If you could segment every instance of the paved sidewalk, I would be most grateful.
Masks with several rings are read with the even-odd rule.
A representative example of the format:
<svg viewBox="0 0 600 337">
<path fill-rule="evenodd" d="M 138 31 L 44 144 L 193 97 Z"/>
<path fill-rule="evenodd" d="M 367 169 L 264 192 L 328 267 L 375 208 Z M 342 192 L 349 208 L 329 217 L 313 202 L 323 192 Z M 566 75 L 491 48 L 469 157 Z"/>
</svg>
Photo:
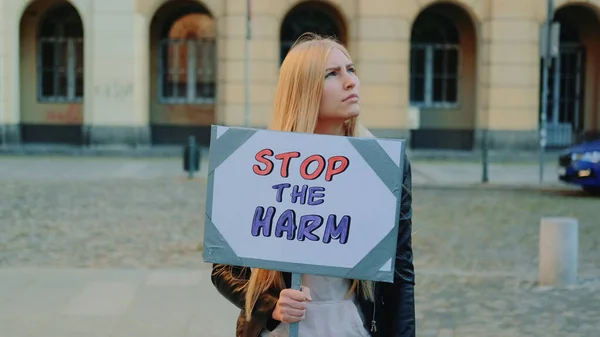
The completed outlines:
<svg viewBox="0 0 600 337">
<path fill-rule="evenodd" d="M 189 183 L 178 158 L 159 157 L 147 158 L 68 156 L 0 156 L 0 201 L 0 247 L 0 337 L 155 337 L 210 337 L 233 336 L 237 310 L 217 293 L 210 281 L 209 270 L 196 246 L 201 239 L 207 160 L 202 160 L 202 171 Z M 416 197 L 414 203 L 416 220 L 414 241 L 418 273 L 416 293 L 418 337 L 478 337 L 517 336 L 540 337 L 590 337 L 600 332 L 600 275 L 598 229 L 592 210 L 597 201 L 582 194 L 511 190 L 522 187 L 537 187 L 537 163 L 525 161 L 490 165 L 490 186 L 502 187 L 492 191 L 480 186 L 481 168 L 477 162 L 415 158 L 412 162 Z M 549 289 L 536 286 L 538 217 L 547 215 L 576 216 L 581 220 L 580 282 L 572 287 Z M 543 189 L 570 189 L 555 180 L 556 167 L 549 161 Z M 439 186 L 467 187 L 463 189 L 446 189 Z"/>
<path fill-rule="evenodd" d="M 234 329 L 237 309 L 225 301 L 215 290 L 210 281 L 210 271 L 208 267 L 201 270 L 126 270 L 104 269 L 0 269 L 0 336 L 5 337 L 142 337 L 230 337 L 235 335 Z"/>
<path fill-rule="evenodd" d="M 219 295 L 211 284 L 208 265 L 200 270 L 145 269 L 0 269 L 0 337 L 11 337 L 231 337 L 235 335 L 234 329 L 238 310 Z M 600 299 L 598 281 L 586 281 L 575 287 L 561 289 L 539 288 L 530 283 L 508 275 L 490 273 L 479 275 L 419 269 L 419 284 L 416 289 L 416 312 L 418 337 L 488 337 L 511 336 L 554 337 L 595 337 L 600 327 L 597 317 L 600 312 L 597 304 Z"/>
</svg>

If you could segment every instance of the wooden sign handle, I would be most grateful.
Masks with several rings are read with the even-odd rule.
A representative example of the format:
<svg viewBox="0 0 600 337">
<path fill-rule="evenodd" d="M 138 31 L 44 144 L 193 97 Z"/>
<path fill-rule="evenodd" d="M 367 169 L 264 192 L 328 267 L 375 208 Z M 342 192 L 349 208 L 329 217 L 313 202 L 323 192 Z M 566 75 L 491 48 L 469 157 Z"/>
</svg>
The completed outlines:
<svg viewBox="0 0 600 337">
<path fill-rule="evenodd" d="M 299 290 L 301 289 L 301 278 L 302 274 L 298 273 L 292 273 L 292 280 L 291 285 L 292 289 Z M 289 327 L 289 337 L 298 337 L 299 329 L 299 323 L 297 322 L 295 323 L 291 323 Z"/>
</svg>

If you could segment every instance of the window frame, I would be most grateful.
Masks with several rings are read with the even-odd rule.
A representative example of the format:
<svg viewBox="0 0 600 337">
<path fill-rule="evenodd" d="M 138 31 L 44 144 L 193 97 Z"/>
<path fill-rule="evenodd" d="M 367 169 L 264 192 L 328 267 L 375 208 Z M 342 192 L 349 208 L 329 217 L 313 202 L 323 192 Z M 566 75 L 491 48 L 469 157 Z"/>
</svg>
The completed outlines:
<svg viewBox="0 0 600 337">
<path fill-rule="evenodd" d="M 159 40 L 158 49 L 158 99 L 159 103 L 175 105 L 180 104 L 216 104 L 216 88 L 218 80 L 217 73 L 217 43 L 216 38 L 197 38 L 175 39 L 166 37 Z M 170 46 L 182 43 L 187 44 L 187 64 L 185 68 L 186 76 L 186 85 L 185 89 L 186 93 L 184 97 L 179 97 L 175 95 L 170 96 L 166 96 L 164 86 L 170 84 L 164 84 L 172 73 L 172 69 L 164 69 L 169 66 L 169 57 L 168 55 Z M 206 53 L 212 53 L 209 58 L 211 63 L 205 68 L 197 65 L 196 51 L 205 48 L 201 45 L 208 42 L 213 50 Z M 200 76 L 208 76 L 209 81 L 205 81 L 208 85 L 213 84 L 212 95 L 203 96 L 203 94 L 198 92 L 197 84 L 203 82 L 198 80 L 199 72 L 202 72 L 208 68 L 208 75 L 204 74 Z M 162 53 L 167 52 L 166 59 Z M 195 69 L 190 73 L 189 69 Z M 194 49 L 189 47 L 194 45 Z"/>
<path fill-rule="evenodd" d="M 48 36 L 38 35 L 37 40 L 37 50 L 36 54 L 37 62 L 37 101 L 41 103 L 79 103 L 83 102 L 85 95 L 85 40 L 83 36 L 65 36 L 65 27 L 70 21 L 55 24 L 55 28 L 53 36 Z M 54 94 L 45 96 L 44 91 L 45 70 L 43 62 L 44 58 L 43 47 L 47 44 L 53 45 L 54 61 L 52 69 L 53 90 Z M 61 67 L 58 58 L 58 54 L 64 44 L 66 44 L 66 63 L 65 67 L 66 85 L 64 89 L 65 95 L 57 94 L 60 90 L 59 76 Z M 79 78 L 82 82 L 82 89 L 80 95 L 77 94 L 77 82 Z M 80 64 L 77 63 L 77 55 L 78 45 L 81 49 L 81 56 Z M 79 21 L 78 24 L 83 24 Z"/>
<path fill-rule="evenodd" d="M 461 85 L 460 87 L 462 55 L 460 44 L 430 43 L 411 43 L 410 53 L 411 57 L 409 64 L 409 105 L 412 107 L 427 109 L 427 108 L 440 109 L 455 109 L 460 107 L 460 103 Z M 437 50 L 449 50 L 453 49 L 457 51 L 455 84 L 456 88 L 456 97 L 455 101 L 434 101 L 433 85 L 435 77 L 433 72 L 434 64 L 434 52 Z M 425 54 L 424 66 L 423 101 L 414 101 L 411 96 L 413 85 L 413 67 L 412 52 L 416 49 L 424 50 Z"/>
</svg>

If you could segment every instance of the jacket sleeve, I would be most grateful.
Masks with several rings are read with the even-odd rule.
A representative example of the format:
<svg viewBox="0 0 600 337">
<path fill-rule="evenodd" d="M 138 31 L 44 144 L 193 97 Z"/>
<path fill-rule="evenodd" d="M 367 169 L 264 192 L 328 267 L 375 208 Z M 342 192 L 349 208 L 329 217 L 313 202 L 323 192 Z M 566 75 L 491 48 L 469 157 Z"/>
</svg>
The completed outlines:
<svg viewBox="0 0 600 337">
<path fill-rule="evenodd" d="M 219 264 L 213 264 L 211 276 L 212 283 L 220 294 L 237 307 L 244 312 L 245 308 L 246 284 L 250 278 L 251 272 L 249 268 Z M 280 322 L 272 318 L 272 314 L 279 298 L 279 294 L 272 290 L 262 295 L 257 302 L 252 313 L 252 321 L 256 322 L 261 326 L 270 331 L 274 330 Z"/>
<path fill-rule="evenodd" d="M 401 200 L 399 226 L 395 266 L 395 274 L 393 288 L 392 292 L 394 297 L 393 301 L 395 305 L 392 311 L 394 316 L 392 325 L 393 337 L 412 337 L 416 336 L 415 312 L 414 291 L 415 280 L 413 260 L 412 241 L 412 186 L 411 167 L 408 159 L 405 155 L 404 160 L 403 187 Z"/>
</svg>

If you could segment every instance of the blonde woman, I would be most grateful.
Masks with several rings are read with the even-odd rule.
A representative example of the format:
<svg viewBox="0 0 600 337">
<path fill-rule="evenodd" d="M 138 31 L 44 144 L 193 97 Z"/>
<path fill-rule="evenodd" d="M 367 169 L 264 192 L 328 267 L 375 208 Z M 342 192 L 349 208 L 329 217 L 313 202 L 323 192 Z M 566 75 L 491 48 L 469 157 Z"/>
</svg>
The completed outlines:
<svg viewBox="0 0 600 337">
<path fill-rule="evenodd" d="M 290 289 L 291 277 L 290 273 L 215 264 L 213 268 L 212 281 L 219 292 L 241 310 L 236 328 L 238 337 L 288 337 L 289 323 L 299 322 L 299 337 L 415 337 L 414 273 L 411 237 L 411 173 L 409 161 L 405 158 L 403 183 L 404 187 L 401 208 L 394 283 L 372 282 L 308 275 L 302 275 L 302 290 Z M 327 134 L 347 136 L 373 136 L 356 122 L 360 112 L 359 80 L 355 68 L 346 49 L 334 40 L 305 33 L 289 51 L 281 67 L 275 98 L 273 116 L 270 129 L 282 131 Z"/>
</svg>

